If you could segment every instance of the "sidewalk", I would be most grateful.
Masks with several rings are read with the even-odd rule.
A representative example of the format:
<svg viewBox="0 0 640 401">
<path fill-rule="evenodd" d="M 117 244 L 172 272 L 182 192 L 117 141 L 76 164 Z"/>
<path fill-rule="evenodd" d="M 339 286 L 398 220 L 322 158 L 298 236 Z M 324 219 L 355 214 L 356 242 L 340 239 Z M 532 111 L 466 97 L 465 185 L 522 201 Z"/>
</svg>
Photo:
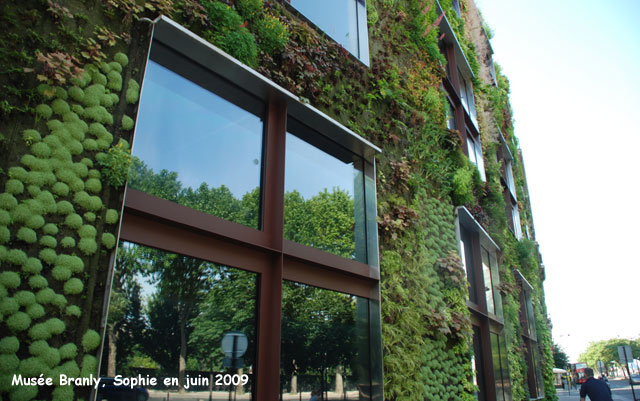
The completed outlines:
<svg viewBox="0 0 640 401">
<path fill-rule="evenodd" d="M 577 390 L 571 389 L 569 396 L 569 391 L 561 389 L 556 389 L 558 397 L 559 397 L 559 401 L 580 401 L 579 393 L 579 386 Z M 614 401 L 633 401 L 633 398 L 624 396 L 617 394 L 615 390 L 612 397 Z"/>
</svg>

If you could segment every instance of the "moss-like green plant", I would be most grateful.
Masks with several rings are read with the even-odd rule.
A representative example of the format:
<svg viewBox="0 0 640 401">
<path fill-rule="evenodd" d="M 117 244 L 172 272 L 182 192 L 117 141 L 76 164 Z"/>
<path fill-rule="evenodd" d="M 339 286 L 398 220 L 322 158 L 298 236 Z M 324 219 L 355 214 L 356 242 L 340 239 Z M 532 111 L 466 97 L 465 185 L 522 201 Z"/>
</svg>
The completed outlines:
<svg viewBox="0 0 640 401">
<path fill-rule="evenodd" d="M 84 225 L 78 230 L 78 234 L 80 238 L 95 238 L 97 234 L 97 231 L 95 227 L 91 225 Z"/>
<path fill-rule="evenodd" d="M 95 213 L 91 212 L 86 212 L 83 216 L 84 221 L 91 222 L 91 223 L 95 222 L 96 218 L 96 217 Z"/>
<path fill-rule="evenodd" d="M 82 312 L 80 308 L 76 305 L 69 305 L 65 310 L 65 315 L 79 318 L 82 314 Z"/>
<path fill-rule="evenodd" d="M 18 370 L 20 364 L 20 360 L 18 358 L 15 354 L 2 354 L 0 357 L 0 372 L 5 373 L 13 373 Z"/>
<path fill-rule="evenodd" d="M 76 278 L 72 278 L 65 282 L 64 287 L 64 293 L 70 295 L 75 295 L 81 293 L 84 288 L 82 281 Z"/>
<path fill-rule="evenodd" d="M 44 288 L 36 293 L 36 301 L 40 304 L 50 304 L 53 300 L 56 294 L 55 293 L 52 288 Z"/>
<path fill-rule="evenodd" d="M 30 244 L 35 243 L 37 240 L 37 236 L 34 230 L 31 229 L 27 227 L 21 227 L 18 231 L 16 237 L 20 240 Z"/>
<path fill-rule="evenodd" d="M 64 200 L 57 202 L 57 213 L 60 214 L 65 215 L 69 215 L 73 214 L 75 210 L 74 209 L 73 205 L 68 201 Z"/>
<path fill-rule="evenodd" d="M 85 189 L 90 192 L 95 193 L 99 193 L 102 189 L 102 185 L 99 179 L 89 178 L 85 183 Z"/>
<path fill-rule="evenodd" d="M 91 375 L 97 375 L 97 359 L 94 355 L 85 354 L 82 361 L 81 376 L 84 377 L 88 377 Z"/>
<path fill-rule="evenodd" d="M 36 302 L 34 293 L 29 291 L 18 291 L 18 292 L 14 294 L 14 298 L 20 305 L 25 307 L 33 304 Z"/>
<path fill-rule="evenodd" d="M 55 224 L 51 223 L 50 223 L 43 225 L 43 232 L 48 235 L 56 235 L 58 232 L 58 228 Z"/>
<path fill-rule="evenodd" d="M 34 155 L 40 158 L 48 158 L 51 154 L 51 149 L 46 143 L 42 142 L 37 142 L 31 146 L 31 149 Z"/>
<path fill-rule="evenodd" d="M 38 386 L 16 386 L 11 388 L 9 397 L 10 401 L 28 401 L 32 400 L 37 397 L 38 391 Z"/>
<path fill-rule="evenodd" d="M 82 238 L 78 243 L 78 249 L 80 249 L 80 251 L 86 255 L 91 255 L 95 253 L 97 251 L 98 247 L 96 240 L 92 238 Z"/>
<path fill-rule="evenodd" d="M 81 105 L 77 104 L 73 104 L 71 107 L 71 111 L 82 117 L 84 117 L 84 109 Z"/>
<path fill-rule="evenodd" d="M 8 243 L 10 240 L 11 234 L 9 229 L 5 226 L 0 226 L 0 244 L 4 243 Z"/>
<path fill-rule="evenodd" d="M 32 257 L 28 257 L 24 263 L 22 265 L 22 271 L 29 274 L 37 274 L 41 272 L 43 267 L 41 262 L 39 259 Z"/>
<path fill-rule="evenodd" d="M 68 96 L 67 92 L 64 88 L 60 87 L 56 87 L 54 88 L 55 94 L 55 96 L 60 99 L 65 100 L 69 97 Z"/>
<path fill-rule="evenodd" d="M 28 185 L 27 188 L 27 190 L 32 197 L 37 197 L 37 195 L 41 192 L 41 188 L 35 185 Z"/>
<path fill-rule="evenodd" d="M 27 145 L 30 145 L 36 142 L 42 141 L 41 140 L 41 136 L 39 132 L 33 129 L 28 129 L 24 131 L 23 132 L 23 136 L 22 134 L 23 139 Z M 48 107 L 49 106 L 43 105 L 40 106 L 44 106 Z"/>
<path fill-rule="evenodd" d="M 10 271 L 5 271 L 0 274 L 0 284 L 7 288 L 12 289 L 16 288 L 20 286 L 21 282 L 20 276 L 16 272 Z"/>
<path fill-rule="evenodd" d="M 128 82 L 126 93 L 126 100 L 128 104 L 134 104 L 138 102 L 139 96 L 140 86 L 134 79 L 130 79 Z"/>
<path fill-rule="evenodd" d="M 38 356 L 43 354 L 45 352 L 50 348 L 49 344 L 46 341 L 42 340 L 38 340 L 33 342 L 29 345 L 29 353 L 34 356 Z"/>
<path fill-rule="evenodd" d="M 17 337 L 9 336 L 4 338 L 0 340 L 0 354 L 13 354 L 17 353 L 19 349 L 20 343 Z"/>
<path fill-rule="evenodd" d="M 30 218 L 33 214 L 29 207 L 24 203 L 22 203 L 14 208 L 11 212 L 11 218 L 13 223 L 19 223 L 26 222 L 28 218 Z"/>
<path fill-rule="evenodd" d="M 51 107 L 52 111 L 57 114 L 61 116 L 62 116 L 70 111 L 70 107 L 68 103 L 65 101 L 61 99 L 56 99 L 52 102 Z"/>
<path fill-rule="evenodd" d="M 82 338 L 82 346 L 85 351 L 91 351 L 95 349 L 99 346 L 100 342 L 100 335 L 94 330 L 90 329 L 85 332 Z"/>
<path fill-rule="evenodd" d="M 31 288 L 36 289 L 46 288 L 48 286 L 48 282 L 46 278 L 40 275 L 33 275 L 28 279 L 28 283 Z"/>
<path fill-rule="evenodd" d="M 98 142 L 96 140 L 89 138 L 88 138 L 83 141 L 83 145 L 86 151 L 95 151 L 99 149 L 100 149 Z"/>
<path fill-rule="evenodd" d="M 28 258 L 25 252 L 19 249 L 12 249 L 7 252 L 6 261 L 17 266 L 21 266 L 27 262 Z M 3 282 L 2 284 L 9 288 L 13 288 Z"/>
<path fill-rule="evenodd" d="M 76 345 L 73 343 L 68 343 L 60 347 L 59 351 L 60 353 L 61 359 L 72 359 L 76 357 L 78 349 Z"/>
<path fill-rule="evenodd" d="M 24 190 L 24 186 L 22 182 L 16 179 L 11 179 L 6 182 L 5 187 L 5 191 L 14 195 L 20 194 L 25 191 Z"/>
<path fill-rule="evenodd" d="M 56 202 L 54 196 L 49 191 L 43 190 L 37 195 L 36 199 L 44 208 L 43 213 L 52 213 L 56 212 L 57 208 Z M 41 214 L 36 211 L 32 209 L 34 213 Z M 55 176 L 54 179 L 55 181 Z"/>
<path fill-rule="evenodd" d="M 59 181 L 54 184 L 52 188 L 53 193 L 57 195 L 62 197 L 66 197 L 69 193 L 69 187 L 68 185 L 64 183 Z"/>
<path fill-rule="evenodd" d="M 55 248 L 57 245 L 57 241 L 55 237 L 47 235 L 41 237 L 39 241 L 40 245 L 51 248 Z"/>
<path fill-rule="evenodd" d="M 104 246 L 108 249 L 112 249 L 115 245 L 116 243 L 116 239 L 114 235 L 110 233 L 103 233 L 101 241 Z"/>
<path fill-rule="evenodd" d="M 46 263 L 51 264 L 55 263 L 56 258 L 57 256 L 56 252 L 52 249 L 48 248 L 43 248 L 39 253 L 39 255 L 40 259 Z"/>
<path fill-rule="evenodd" d="M 15 313 L 19 310 L 20 305 L 19 304 L 13 297 L 6 297 L 0 301 L 0 313 L 2 313 L 2 315 L 11 315 Z"/>
<path fill-rule="evenodd" d="M 61 294 L 56 294 L 53 299 L 51 303 L 52 305 L 56 306 L 61 309 L 65 307 L 66 306 L 68 302 L 65 296 Z"/>
<path fill-rule="evenodd" d="M 30 357 L 25 359 L 20 362 L 19 373 L 26 377 L 37 377 L 41 374 L 46 374 L 48 370 L 47 365 L 40 358 L 36 357 Z"/>
<path fill-rule="evenodd" d="M 43 140 L 43 142 L 47 144 L 52 150 L 52 151 L 59 148 L 63 146 L 62 143 L 58 137 L 54 135 L 47 135 Z"/>
<path fill-rule="evenodd" d="M 52 153 L 52 157 L 62 161 L 72 161 L 72 156 L 70 152 L 67 148 L 63 147 L 60 147 L 55 149 Z"/>
<path fill-rule="evenodd" d="M 31 318 L 25 313 L 20 311 L 11 315 L 6 321 L 7 326 L 11 331 L 16 332 L 23 331 L 30 327 L 31 323 Z"/>
<path fill-rule="evenodd" d="M 56 366 L 60 363 L 61 359 L 60 353 L 58 349 L 51 347 L 50 347 L 38 357 L 50 368 L 52 368 Z"/>
<path fill-rule="evenodd" d="M 122 129 L 126 131 L 133 129 L 134 125 L 134 120 L 130 117 L 126 115 L 123 115 L 121 123 Z"/>
<path fill-rule="evenodd" d="M 104 85 L 98 84 L 94 84 L 84 89 L 84 97 L 81 103 L 86 107 L 94 107 L 99 105 L 100 103 L 101 96 L 105 93 L 105 89 Z"/>
<path fill-rule="evenodd" d="M 65 225 L 66 225 L 72 228 L 77 229 L 81 227 L 82 225 L 82 217 L 79 215 L 75 213 L 70 213 L 65 219 Z"/>
<path fill-rule="evenodd" d="M 43 306 L 37 303 L 34 303 L 26 308 L 26 313 L 33 319 L 37 319 L 41 318 L 46 315 L 45 314 L 45 310 Z"/>
<path fill-rule="evenodd" d="M 70 79 L 70 82 L 75 85 L 81 88 L 83 88 L 87 86 L 91 81 L 91 75 L 85 70 L 78 76 L 76 76 Z"/>
<path fill-rule="evenodd" d="M 74 86 L 70 88 L 69 87 L 68 93 L 70 97 L 74 100 L 78 102 L 82 102 L 84 97 L 84 91 L 80 88 L 78 86 Z"/>
<path fill-rule="evenodd" d="M 76 246 L 76 242 L 74 238 L 69 236 L 65 236 L 60 242 L 60 243 L 63 248 L 73 248 Z"/>
<path fill-rule="evenodd" d="M 53 278 L 59 281 L 64 281 L 68 280 L 71 276 L 72 275 L 72 271 L 66 266 L 61 265 L 57 265 L 52 269 L 51 273 Z"/>
<path fill-rule="evenodd" d="M 75 273 L 83 272 L 84 268 L 84 263 L 80 257 L 74 255 L 70 255 L 60 254 L 56 259 L 56 265 L 62 265 L 66 266 Z"/>
<path fill-rule="evenodd" d="M 94 106 L 85 108 L 85 117 L 92 119 L 92 120 L 103 124 L 112 125 L 113 123 L 113 117 L 104 106 Z"/>
<path fill-rule="evenodd" d="M 64 386 L 60 386 L 55 388 L 52 393 L 52 401 L 61 401 L 70 400 L 74 399 L 74 389 L 72 386 L 66 385 Z"/>
<path fill-rule="evenodd" d="M 45 221 L 43 217 L 39 215 L 34 215 L 29 218 L 25 221 L 26 226 L 32 229 L 38 229 L 44 226 L 45 225 Z M 37 194 L 40 195 L 40 193 Z"/>
<path fill-rule="evenodd" d="M 15 207 L 16 207 L 18 203 L 16 199 L 13 195 L 7 193 L 4 193 L 0 194 L 0 208 L 4 209 L 5 210 L 11 210 Z"/>
<path fill-rule="evenodd" d="M 105 108 L 110 109 L 113 105 L 117 103 L 117 99 L 114 99 L 114 98 L 111 93 L 105 93 L 101 98 L 101 106 L 104 106 Z"/>
<path fill-rule="evenodd" d="M 64 332 L 66 328 L 66 327 L 65 323 L 61 320 L 57 318 L 51 318 L 46 321 L 46 324 L 52 334 L 60 334 Z"/>
<path fill-rule="evenodd" d="M 113 224 L 117 223 L 119 219 L 119 215 L 117 211 L 114 209 L 109 209 L 106 211 L 105 218 L 105 222 L 108 224 Z"/>
<path fill-rule="evenodd" d="M 126 67 L 128 64 L 128 59 L 127 55 L 121 52 L 119 52 L 114 55 L 114 61 L 118 63 L 123 67 Z"/>
<path fill-rule="evenodd" d="M 27 171 L 22 167 L 12 167 L 8 169 L 8 174 L 10 178 L 15 179 L 22 181 L 26 180 L 27 176 Z"/>
<path fill-rule="evenodd" d="M 80 155 L 83 151 L 84 150 L 83 146 L 81 142 L 77 140 L 73 140 L 68 143 L 67 144 L 67 148 L 73 156 L 74 155 Z"/>
<path fill-rule="evenodd" d="M 49 119 L 52 115 L 53 111 L 52 111 L 51 107 L 45 104 L 41 104 L 37 106 L 35 110 L 38 117 L 43 119 L 45 120 Z"/>
<path fill-rule="evenodd" d="M 122 77 L 120 73 L 118 71 L 112 70 L 107 75 L 108 82 L 107 87 L 112 90 L 119 92 L 122 90 Z"/>
<path fill-rule="evenodd" d="M 88 175 L 88 168 L 86 164 L 84 163 L 78 162 L 80 163 L 75 163 L 71 166 L 71 170 L 75 173 L 77 177 L 84 178 Z"/>
</svg>

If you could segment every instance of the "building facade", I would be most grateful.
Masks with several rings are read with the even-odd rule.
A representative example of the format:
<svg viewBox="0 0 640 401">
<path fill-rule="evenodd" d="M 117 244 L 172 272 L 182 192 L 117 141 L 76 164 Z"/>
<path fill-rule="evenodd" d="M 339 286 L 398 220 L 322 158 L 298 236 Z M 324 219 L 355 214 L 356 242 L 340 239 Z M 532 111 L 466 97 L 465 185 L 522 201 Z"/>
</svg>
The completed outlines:
<svg viewBox="0 0 640 401">
<path fill-rule="evenodd" d="M 112 399 L 116 390 L 138 399 L 191 399 L 446 400 L 499 400 L 554 399 L 550 330 L 544 302 L 544 270 L 536 243 L 521 152 L 513 131 L 507 80 L 493 63 L 489 34 L 472 0 L 333 0 L 328 2 L 241 0 L 183 0 L 33 1 L 3 5 L 0 189 L 0 317 L 0 391 L 8 400 Z M 136 377 L 138 387 L 65 385 L 64 377 L 114 377 L 116 384 Z M 52 379 L 47 383 L 15 382 L 15 377 Z"/>
</svg>

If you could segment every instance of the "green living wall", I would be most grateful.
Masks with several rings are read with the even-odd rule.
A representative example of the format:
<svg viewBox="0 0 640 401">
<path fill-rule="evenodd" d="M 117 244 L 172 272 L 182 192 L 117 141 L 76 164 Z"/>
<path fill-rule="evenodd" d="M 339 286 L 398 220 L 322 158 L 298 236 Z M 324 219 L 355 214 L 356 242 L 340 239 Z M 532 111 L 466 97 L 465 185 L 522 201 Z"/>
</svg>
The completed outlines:
<svg viewBox="0 0 640 401">
<path fill-rule="evenodd" d="M 86 375 L 96 373 L 102 311 L 109 264 L 115 246 L 124 185 L 130 163 L 129 148 L 149 40 L 150 20 L 164 13 L 384 149 L 377 161 L 378 217 L 380 244 L 385 398 L 389 400 L 473 400 L 469 313 L 466 306 L 467 284 L 456 247 L 453 206 L 466 205 L 504 251 L 500 267 L 512 386 L 515 401 L 529 398 L 518 314 L 518 290 L 512 270 L 519 269 L 536 289 L 534 304 L 548 400 L 553 400 L 551 345 L 535 243 L 515 240 L 507 227 L 494 140 L 483 137 L 487 178 L 486 185 L 461 151 L 458 133 L 446 129 L 446 101 L 441 90 L 445 62 L 438 49 L 437 13 L 434 0 L 379 0 L 367 2 L 371 67 L 366 67 L 334 42 L 312 28 L 279 1 L 151 0 L 7 0 L 0 7 L 0 259 L 3 268 L 0 274 L 0 392 L 10 400 L 50 399 L 63 400 L 87 397 L 81 390 L 63 386 L 18 388 L 10 386 L 10 374 L 17 372 L 30 376 Z M 498 72 L 498 87 L 474 80 L 481 132 L 494 125 L 502 130 L 514 155 L 518 154 L 510 115 L 508 81 Z M 465 27 L 472 15 L 466 2 L 462 1 L 462 18 L 456 16 L 447 0 L 442 5 L 476 74 L 480 66 L 476 48 Z M 520 162 L 513 167 L 519 199 L 526 199 L 524 176 Z M 522 209 L 524 224 L 532 224 L 527 204 Z"/>
</svg>

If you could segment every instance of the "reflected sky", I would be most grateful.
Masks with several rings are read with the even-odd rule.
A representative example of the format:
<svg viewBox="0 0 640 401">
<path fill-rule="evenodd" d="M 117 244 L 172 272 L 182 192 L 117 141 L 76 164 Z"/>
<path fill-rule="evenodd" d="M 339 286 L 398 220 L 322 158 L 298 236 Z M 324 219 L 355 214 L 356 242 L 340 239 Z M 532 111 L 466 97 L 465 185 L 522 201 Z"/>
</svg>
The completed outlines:
<svg viewBox="0 0 640 401">
<path fill-rule="evenodd" d="M 330 192 L 336 187 L 347 192 L 352 200 L 354 195 L 354 181 L 357 172 L 352 163 L 345 163 L 287 132 L 286 139 L 285 184 L 285 192 L 290 192 L 296 190 L 307 200 L 326 189 Z"/>
<path fill-rule="evenodd" d="M 178 176 L 184 187 L 198 188 L 205 181 L 211 188 L 225 184 L 237 199 L 260 185 L 263 122 L 260 118 L 227 101 L 153 61 L 149 61 L 145 76 L 133 149 L 133 155 L 138 157 L 157 173 L 163 169 L 178 172 Z"/>
<path fill-rule="evenodd" d="M 357 55 L 357 21 L 355 0 L 326 0 L 322 1 L 308 0 L 291 0 L 291 5 L 294 7 L 336 41 L 344 47 Z"/>
</svg>

